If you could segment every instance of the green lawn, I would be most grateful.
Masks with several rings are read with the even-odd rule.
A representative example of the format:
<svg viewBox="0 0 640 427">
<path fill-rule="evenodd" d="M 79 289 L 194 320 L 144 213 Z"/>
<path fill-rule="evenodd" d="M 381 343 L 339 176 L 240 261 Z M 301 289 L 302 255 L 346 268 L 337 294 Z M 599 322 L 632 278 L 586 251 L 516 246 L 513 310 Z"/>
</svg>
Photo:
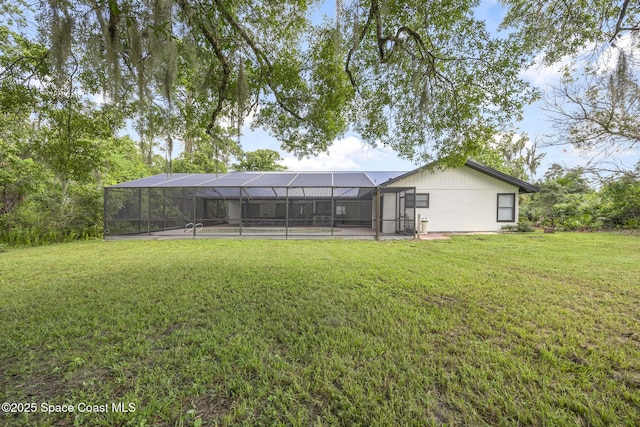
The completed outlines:
<svg viewBox="0 0 640 427">
<path fill-rule="evenodd" d="M 615 234 L 535 234 L 459 236 L 445 241 L 328 241 L 206 240 L 84 242 L 0 252 L 0 402 L 36 404 L 33 413 L 0 414 L 0 424 L 17 425 L 364 425 L 595 425 L 640 425 L 640 236 Z M 63 406 L 72 405 L 75 412 L 60 412 Z M 115 412 L 119 403 L 131 412 Z"/>
</svg>

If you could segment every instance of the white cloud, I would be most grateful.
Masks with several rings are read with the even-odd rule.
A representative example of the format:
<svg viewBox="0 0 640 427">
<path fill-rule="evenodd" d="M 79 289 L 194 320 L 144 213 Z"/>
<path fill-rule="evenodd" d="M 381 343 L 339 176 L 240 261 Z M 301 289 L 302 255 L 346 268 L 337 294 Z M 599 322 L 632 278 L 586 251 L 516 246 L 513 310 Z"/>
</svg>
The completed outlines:
<svg viewBox="0 0 640 427">
<path fill-rule="evenodd" d="M 387 148 L 374 148 L 365 144 L 358 138 L 354 136 L 349 136 L 343 139 L 337 140 L 330 148 L 328 154 L 324 153 L 313 157 L 300 159 L 290 154 L 286 154 L 280 163 L 286 166 L 291 170 L 306 171 L 320 170 L 325 171 L 354 170 L 362 170 L 363 164 L 370 164 L 374 162 L 383 162 L 387 159 L 394 160 L 397 158 L 394 152 Z"/>
<path fill-rule="evenodd" d="M 538 61 L 541 57 L 536 59 L 535 64 L 520 73 L 520 77 L 529 82 L 534 86 L 544 90 L 548 89 L 551 85 L 557 85 L 561 80 L 563 72 L 563 68 L 571 64 L 572 60 L 570 56 L 567 56 L 558 62 L 549 66 L 545 66 Z"/>
<path fill-rule="evenodd" d="M 551 86 L 560 84 L 563 73 L 563 69 L 568 66 L 576 65 L 580 68 L 586 64 L 595 64 L 598 71 L 605 71 L 614 68 L 620 51 L 631 53 L 635 47 L 633 38 L 630 33 L 625 33 L 618 38 L 615 42 L 615 46 L 592 43 L 586 46 L 579 52 L 575 55 L 567 55 L 563 57 L 557 62 L 551 65 L 544 65 L 542 62 L 542 53 L 536 57 L 532 66 L 520 73 L 520 77 L 531 83 L 535 86 L 543 90 L 547 89 Z"/>
<path fill-rule="evenodd" d="M 101 106 L 105 104 L 106 103 L 106 99 L 103 93 L 100 93 L 96 94 L 88 94 L 88 99 L 92 102 L 96 104 Z"/>
</svg>

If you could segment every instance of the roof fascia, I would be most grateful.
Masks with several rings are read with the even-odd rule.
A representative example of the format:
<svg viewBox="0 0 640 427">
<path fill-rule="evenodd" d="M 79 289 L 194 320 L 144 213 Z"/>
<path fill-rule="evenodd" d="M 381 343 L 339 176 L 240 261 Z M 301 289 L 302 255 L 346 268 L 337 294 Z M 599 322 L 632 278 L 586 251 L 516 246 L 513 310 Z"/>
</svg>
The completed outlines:
<svg viewBox="0 0 640 427">
<path fill-rule="evenodd" d="M 539 187 L 494 169 L 472 160 L 467 160 L 464 165 L 465 166 L 482 173 L 502 181 L 518 187 L 519 189 L 519 193 L 534 193 L 539 191 Z M 423 170 L 434 166 L 436 162 L 433 162 L 415 169 L 379 185 L 382 186 L 386 186 L 413 175 Z"/>
<path fill-rule="evenodd" d="M 539 187 L 494 169 L 472 160 L 467 160 L 465 166 L 510 184 L 519 187 L 519 193 L 534 193 L 539 191 Z"/>
</svg>

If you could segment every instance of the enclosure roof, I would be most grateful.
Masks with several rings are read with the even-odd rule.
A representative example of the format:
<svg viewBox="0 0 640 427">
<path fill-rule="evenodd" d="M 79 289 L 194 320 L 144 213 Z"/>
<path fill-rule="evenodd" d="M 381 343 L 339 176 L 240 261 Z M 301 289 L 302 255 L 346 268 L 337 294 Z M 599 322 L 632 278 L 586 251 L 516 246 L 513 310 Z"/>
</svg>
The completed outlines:
<svg viewBox="0 0 640 427">
<path fill-rule="evenodd" d="M 374 188 L 393 178 L 403 175 L 406 172 L 348 172 L 344 171 L 324 172 L 307 172 L 285 171 L 283 172 L 233 172 L 225 174 L 188 174 L 182 173 L 160 174 L 131 181 L 111 186 L 111 188 L 167 187 L 288 187 L 306 188 L 317 187 L 351 188 L 360 187 Z"/>
<path fill-rule="evenodd" d="M 223 174 L 190 174 L 186 173 L 160 174 L 115 185 L 110 188 L 182 187 L 250 188 L 311 188 L 315 187 L 348 188 L 374 188 L 395 182 L 416 173 L 423 168 L 419 168 L 409 172 L 395 172 L 391 171 L 383 172 L 357 172 L 352 171 L 306 172 L 291 171 L 275 172 L 234 172 Z M 512 185 L 518 187 L 520 193 L 533 193 L 539 191 L 538 187 L 469 159 L 465 166 Z"/>
</svg>

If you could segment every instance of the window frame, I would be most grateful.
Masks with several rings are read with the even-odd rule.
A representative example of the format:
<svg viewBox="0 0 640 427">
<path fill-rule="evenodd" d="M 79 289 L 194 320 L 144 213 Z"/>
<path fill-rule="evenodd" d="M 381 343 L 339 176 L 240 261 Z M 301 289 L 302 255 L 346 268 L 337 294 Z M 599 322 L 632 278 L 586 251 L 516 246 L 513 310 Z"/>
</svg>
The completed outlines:
<svg viewBox="0 0 640 427">
<path fill-rule="evenodd" d="M 497 193 L 497 203 L 496 218 L 497 222 L 516 222 L 516 210 L 517 204 L 516 193 Z M 511 196 L 512 206 L 501 206 L 500 202 L 501 200 L 501 196 Z M 508 209 L 511 211 L 510 219 L 500 219 L 501 210 Z"/>
<path fill-rule="evenodd" d="M 404 204 L 405 209 L 422 209 L 429 208 L 430 204 L 430 193 L 406 193 L 404 199 L 405 199 Z M 418 196 L 426 196 L 425 206 L 417 206 Z"/>
</svg>

